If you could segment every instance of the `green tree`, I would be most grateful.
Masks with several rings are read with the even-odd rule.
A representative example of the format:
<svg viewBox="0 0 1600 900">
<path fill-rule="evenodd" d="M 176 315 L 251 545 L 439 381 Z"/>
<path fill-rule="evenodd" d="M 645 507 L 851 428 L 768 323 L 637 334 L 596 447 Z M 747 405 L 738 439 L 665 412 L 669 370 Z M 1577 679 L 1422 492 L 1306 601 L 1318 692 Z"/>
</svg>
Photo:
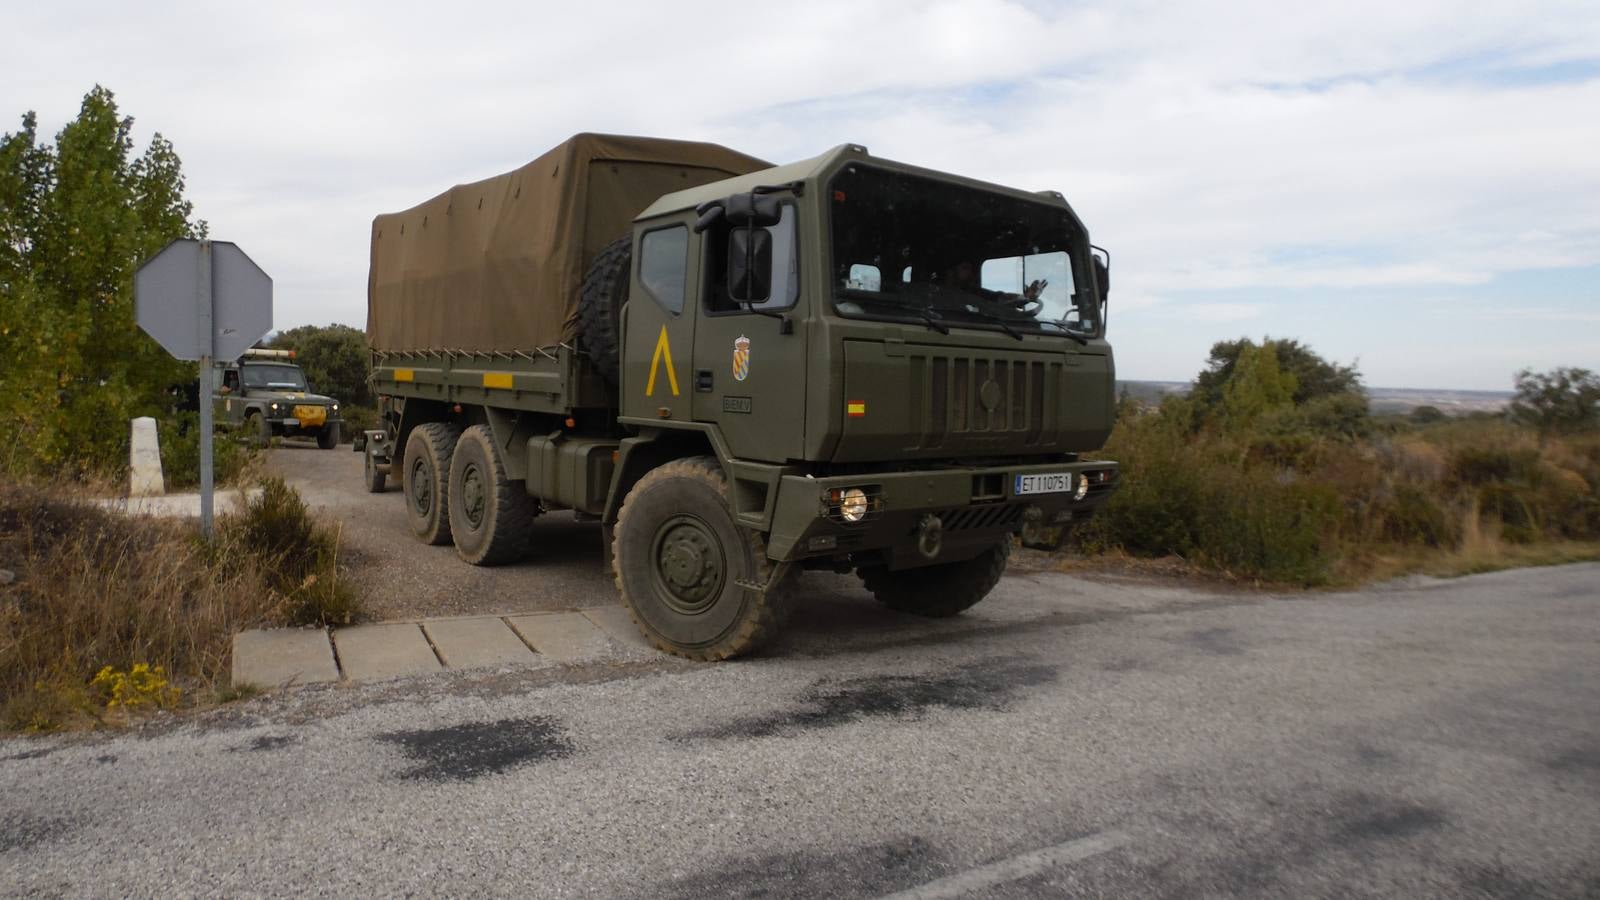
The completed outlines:
<svg viewBox="0 0 1600 900">
<path fill-rule="evenodd" d="M 34 113 L 24 114 L 20 131 L 0 138 L 0 331 L 0 415 L 19 424 L 20 440 L 13 445 L 7 467 L 52 471 L 79 469 L 116 470 L 125 463 L 127 419 L 138 416 L 169 413 L 168 387 L 194 379 L 194 365 L 177 362 L 136 328 L 131 277 L 141 261 L 173 239 L 200 234 L 205 225 L 192 223 L 179 161 L 170 143 L 157 134 L 143 155 L 133 159 L 132 120 L 119 114 L 112 92 L 98 85 L 84 97 L 78 116 L 57 134 L 52 146 L 38 142 Z"/>
<path fill-rule="evenodd" d="M 279 333 L 271 340 L 270 347 L 295 351 L 296 359 L 317 391 L 332 396 L 348 406 L 370 407 L 374 404 L 369 381 L 371 369 L 370 356 L 364 331 L 345 325 L 336 324 L 327 326 L 302 326 Z"/>
<path fill-rule="evenodd" d="M 1516 396 L 1510 406 L 1510 412 L 1514 420 L 1537 429 L 1542 442 L 1555 433 L 1567 433 L 1600 427 L 1600 378 L 1588 370 L 1580 368 L 1559 367 L 1548 372 L 1536 372 L 1526 369 L 1519 371 L 1514 378 Z"/>
<path fill-rule="evenodd" d="M 1351 416 L 1364 420 L 1367 416 L 1367 399 L 1357 369 L 1328 361 L 1298 340 L 1264 337 L 1259 344 L 1248 338 L 1218 342 L 1212 346 L 1206 368 L 1197 376 L 1192 393 L 1196 429 L 1211 424 L 1232 426 L 1261 420 L 1263 412 L 1275 411 L 1272 420 L 1287 423 L 1291 418 L 1310 427 L 1321 421 L 1337 421 L 1339 433 L 1365 431 L 1365 423 L 1351 421 Z M 1316 416 L 1284 417 L 1285 405 L 1296 410 L 1317 410 Z M 1287 405 L 1272 382 L 1275 376 L 1288 388 Z"/>
<path fill-rule="evenodd" d="M 1266 414 L 1292 407 L 1297 386 L 1296 375 L 1280 370 L 1276 347 L 1269 342 L 1260 347 L 1250 344 L 1242 347 L 1233 364 L 1230 376 L 1222 388 L 1221 414 L 1225 422 L 1232 428 L 1248 428 Z"/>
<path fill-rule="evenodd" d="M 1224 387 L 1231 378 L 1241 356 L 1247 347 L 1273 347 L 1280 370 L 1293 376 L 1296 382 L 1292 403 L 1299 406 L 1319 397 L 1343 393 L 1364 393 L 1359 371 L 1353 366 L 1345 366 L 1328 361 L 1298 340 L 1264 337 L 1259 345 L 1248 338 L 1218 342 L 1211 348 L 1206 369 L 1196 378 L 1194 394 L 1203 405 L 1214 408 L 1220 404 Z"/>
</svg>

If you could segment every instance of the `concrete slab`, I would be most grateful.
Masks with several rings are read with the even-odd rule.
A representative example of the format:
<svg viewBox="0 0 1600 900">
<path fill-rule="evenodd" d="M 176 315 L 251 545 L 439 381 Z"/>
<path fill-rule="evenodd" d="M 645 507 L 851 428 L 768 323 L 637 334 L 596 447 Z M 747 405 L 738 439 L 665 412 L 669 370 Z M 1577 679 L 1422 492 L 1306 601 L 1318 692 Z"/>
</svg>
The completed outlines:
<svg viewBox="0 0 1600 900">
<path fill-rule="evenodd" d="M 292 683 L 331 682 L 340 678 L 327 632 L 321 629 L 272 629 L 246 631 L 234 636 L 231 682 L 236 685 L 247 683 L 269 688 Z"/>
<path fill-rule="evenodd" d="M 434 620 L 424 620 L 422 627 L 447 666 L 453 668 L 469 668 L 533 662 L 538 658 L 500 617 L 472 617 Z"/>
<path fill-rule="evenodd" d="M 336 630 L 333 637 L 341 668 L 346 678 L 353 681 L 366 681 L 437 672 L 441 667 L 421 628 L 414 622 L 357 626 Z"/>
<path fill-rule="evenodd" d="M 540 653 L 554 660 L 567 661 L 599 656 L 611 652 L 614 648 L 605 633 L 580 612 L 553 613 L 508 617 L 508 621 L 531 646 Z"/>
<path fill-rule="evenodd" d="M 200 514 L 200 495 L 196 493 L 156 496 L 102 499 L 91 501 L 96 505 L 106 510 L 132 516 L 145 515 L 166 518 L 198 518 Z M 260 495 L 261 489 L 255 488 L 247 491 L 233 490 L 217 490 L 214 494 L 214 513 L 219 516 L 235 514 L 242 511 L 250 501 Z"/>
<path fill-rule="evenodd" d="M 627 607 L 620 605 L 582 609 L 582 614 L 614 640 L 628 649 L 650 654 L 659 653 L 645 638 L 638 627 L 633 621 Z"/>
</svg>

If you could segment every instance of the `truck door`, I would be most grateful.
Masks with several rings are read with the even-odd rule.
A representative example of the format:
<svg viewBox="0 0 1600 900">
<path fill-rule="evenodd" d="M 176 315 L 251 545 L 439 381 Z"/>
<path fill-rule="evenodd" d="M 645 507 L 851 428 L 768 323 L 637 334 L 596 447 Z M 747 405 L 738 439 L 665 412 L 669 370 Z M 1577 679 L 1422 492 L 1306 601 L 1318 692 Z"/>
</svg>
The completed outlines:
<svg viewBox="0 0 1600 900">
<path fill-rule="evenodd" d="M 784 202 L 779 222 L 766 230 L 771 273 L 758 298 L 747 303 L 732 300 L 728 282 L 731 229 L 723 222 L 703 233 L 702 258 L 701 320 L 696 327 L 693 361 L 693 419 L 718 424 L 734 457 L 778 463 L 803 456 L 806 383 L 806 325 L 801 304 L 797 211 L 794 202 Z"/>
<path fill-rule="evenodd" d="M 690 297 L 699 277 L 699 239 L 683 220 L 648 226 L 636 243 L 632 263 L 632 276 L 627 307 L 621 368 L 620 405 L 624 416 L 685 421 L 691 420 L 691 366 L 696 315 Z"/>
</svg>

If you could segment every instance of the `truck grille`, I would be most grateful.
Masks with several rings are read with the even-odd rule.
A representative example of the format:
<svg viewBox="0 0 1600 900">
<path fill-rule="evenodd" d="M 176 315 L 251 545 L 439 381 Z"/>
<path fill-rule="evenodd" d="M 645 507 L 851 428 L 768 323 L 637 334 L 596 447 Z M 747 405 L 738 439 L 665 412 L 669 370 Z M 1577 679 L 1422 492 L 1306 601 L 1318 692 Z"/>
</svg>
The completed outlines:
<svg viewBox="0 0 1600 900">
<path fill-rule="evenodd" d="M 969 444 L 973 438 L 1020 439 L 1028 446 L 1049 438 L 1057 426 L 1062 365 L 1058 362 L 996 358 L 966 354 L 928 354 L 911 356 L 910 406 L 912 431 L 920 436 L 917 449 L 941 448 L 950 436 L 964 438 L 958 444 Z"/>
</svg>

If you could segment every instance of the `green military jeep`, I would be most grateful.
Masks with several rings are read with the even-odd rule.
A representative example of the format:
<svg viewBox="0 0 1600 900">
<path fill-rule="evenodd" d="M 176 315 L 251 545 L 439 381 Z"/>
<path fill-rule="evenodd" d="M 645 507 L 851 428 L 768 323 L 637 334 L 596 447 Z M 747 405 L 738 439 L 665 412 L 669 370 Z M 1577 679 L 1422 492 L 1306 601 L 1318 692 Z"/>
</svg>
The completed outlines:
<svg viewBox="0 0 1600 900">
<path fill-rule="evenodd" d="M 314 437 L 321 449 L 334 449 L 339 443 L 341 422 L 339 403 L 333 398 L 312 392 L 303 372 L 293 361 L 293 350 L 247 350 L 241 359 L 225 368 L 214 400 L 219 421 L 240 425 L 258 446 L 266 446 L 274 435 L 289 437 Z"/>
</svg>

